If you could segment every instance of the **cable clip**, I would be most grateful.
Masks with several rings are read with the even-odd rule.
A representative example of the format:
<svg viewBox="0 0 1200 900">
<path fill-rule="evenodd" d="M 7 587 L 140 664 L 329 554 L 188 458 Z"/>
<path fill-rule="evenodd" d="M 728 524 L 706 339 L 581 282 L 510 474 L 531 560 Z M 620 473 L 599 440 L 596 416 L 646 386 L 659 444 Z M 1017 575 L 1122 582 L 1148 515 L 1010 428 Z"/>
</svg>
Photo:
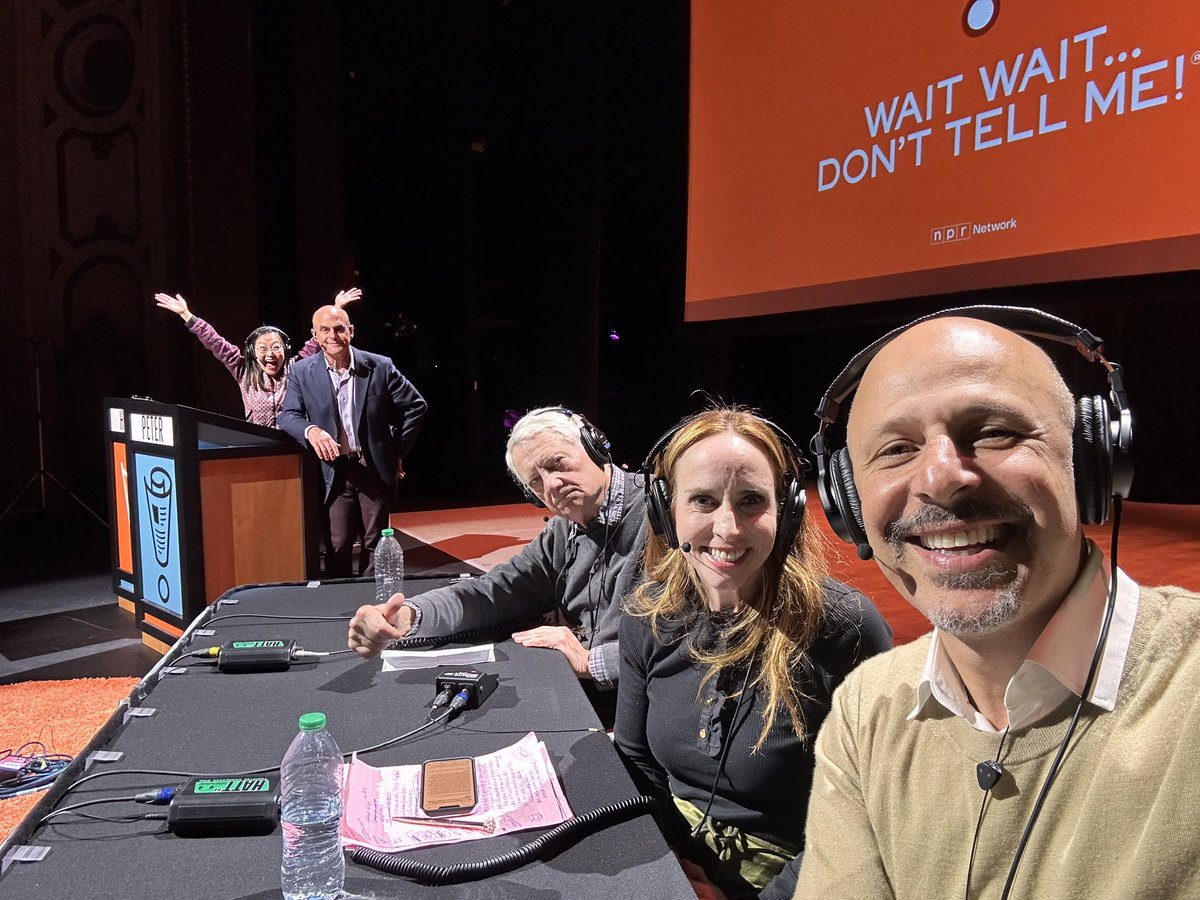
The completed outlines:
<svg viewBox="0 0 1200 900">
<path fill-rule="evenodd" d="M 19 862 L 38 862 L 45 858 L 52 848 L 48 846 L 24 845 L 15 845 L 6 853 L 0 866 L 0 875 L 5 874 L 12 863 Z"/>
<path fill-rule="evenodd" d="M 124 756 L 123 752 L 115 751 L 98 750 L 92 752 L 86 757 L 84 770 L 87 771 L 91 766 L 93 762 L 115 762 L 120 760 Z"/>
<path fill-rule="evenodd" d="M 155 714 L 157 710 L 151 707 L 140 706 L 138 707 L 131 707 L 127 708 L 124 715 L 122 724 L 126 724 L 131 718 L 138 717 L 149 717 Z"/>
</svg>

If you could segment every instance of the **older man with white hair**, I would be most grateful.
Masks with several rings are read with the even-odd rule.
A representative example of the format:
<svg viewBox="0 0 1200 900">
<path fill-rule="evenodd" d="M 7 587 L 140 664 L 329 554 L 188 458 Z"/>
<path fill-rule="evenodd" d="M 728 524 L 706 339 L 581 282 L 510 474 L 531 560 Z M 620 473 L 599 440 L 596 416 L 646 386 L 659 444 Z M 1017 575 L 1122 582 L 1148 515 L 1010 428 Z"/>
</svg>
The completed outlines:
<svg viewBox="0 0 1200 900">
<path fill-rule="evenodd" d="M 351 620 L 348 643 L 360 656 L 375 656 L 392 641 L 411 636 L 439 636 L 542 616 L 551 623 L 514 633 L 512 638 L 523 645 L 556 649 L 564 654 L 579 678 L 591 680 L 602 690 L 615 687 L 619 672 L 617 637 L 621 598 L 636 586 L 647 529 L 640 478 L 612 464 L 605 436 L 582 416 L 564 407 L 544 407 L 530 411 L 514 425 L 507 444 L 506 464 L 530 501 L 554 514 L 542 532 L 515 557 L 478 578 L 408 598 L 398 592 L 384 604 L 362 606 Z"/>
</svg>

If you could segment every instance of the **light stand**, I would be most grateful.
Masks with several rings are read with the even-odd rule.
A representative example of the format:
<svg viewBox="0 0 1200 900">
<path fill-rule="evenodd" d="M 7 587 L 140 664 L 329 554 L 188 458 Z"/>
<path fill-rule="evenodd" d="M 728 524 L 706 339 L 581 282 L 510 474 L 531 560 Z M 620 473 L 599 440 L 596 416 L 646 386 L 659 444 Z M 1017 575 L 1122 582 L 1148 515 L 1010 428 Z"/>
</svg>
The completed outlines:
<svg viewBox="0 0 1200 900">
<path fill-rule="evenodd" d="M 40 358 L 39 344 L 49 341 L 34 341 L 34 368 L 35 402 L 38 454 L 38 468 L 0 515 L 0 521 L 7 517 L 17 503 L 36 482 L 39 486 L 40 498 L 39 512 L 47 509 L 47 479 L 55 484 L 80 507 L 96 519 L 103 527 L 108 528 L 108 523 L 60 480 L 47 470 L 45 464 L 45 450 L 43 416 L 41 395 Z"/>
</svg>

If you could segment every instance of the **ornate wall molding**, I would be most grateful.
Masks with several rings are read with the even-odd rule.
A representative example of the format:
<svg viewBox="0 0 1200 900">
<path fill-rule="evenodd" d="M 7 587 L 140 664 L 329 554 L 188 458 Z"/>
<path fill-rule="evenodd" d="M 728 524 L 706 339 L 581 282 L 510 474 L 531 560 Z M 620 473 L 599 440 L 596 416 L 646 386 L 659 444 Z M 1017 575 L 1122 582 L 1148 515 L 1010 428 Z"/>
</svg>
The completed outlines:
<svg viewBox="0 0 1200 900">
<path fill-rule="evenodd" d="M 16 14 L 16 50 L 20 58 L 17 132 L 21 145 L 21 187 L 25 292 L 31 336 L 61 346 L 98 317 L 112 320 L 131 337 L 141 336 L 145 302 L 163 273 L 163 144 L 159 61 L 162 27 L 157 3 L 140 0 L 85 0 L 79 1 L 23 0 Z"/>
</svg>

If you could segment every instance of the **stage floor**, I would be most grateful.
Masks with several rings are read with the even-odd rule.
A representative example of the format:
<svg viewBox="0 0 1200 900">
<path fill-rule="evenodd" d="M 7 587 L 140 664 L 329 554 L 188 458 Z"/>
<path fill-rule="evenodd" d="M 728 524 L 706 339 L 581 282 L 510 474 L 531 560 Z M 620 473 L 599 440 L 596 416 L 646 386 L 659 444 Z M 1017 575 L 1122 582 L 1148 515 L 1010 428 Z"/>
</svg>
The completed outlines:
<svg viewBox="0 0 1200 900">
<path fill-rule="evenodd" d="M 0 522 L 0 542 L 14 550 L 0 587 L 0 684 L 29 680 L 143 675 L 157 659 L 157 653 L 142 644 L 131 616 L 118 609 L 111 594 L 107 534 L 84 516 L 72 513 L 14 518 Z M 544 527 L 543 513 L 526 504 L 399 513 L 391 521 L 404 535 L 410 572 L 456 572 L 485 570 L 513 556 Z M 1174 584 L 1200 591 L 1200 505 L 1126 503 L 1119 550 L 1120 565 L 1135 580 L 1145 585 Z M 810 491 L 809 506 L 826 537 L 833 574 L 863 591 L 874 600 L 892 626 L 898 643 L 909 641 L 928 630 L 927 622 L 899 597 L 874 563 L 859 561 L 852 547 L 835 540 L 821 514 L 815 491 Z M 63 559 L 52 535 L 75 534 L 92 552 Z M 1106 526 L 1087 529 L 1107 554 L 1111 529 Z"/>
<path fill-rule="evenodd" d="M 427 570 L 462 560 L 482 570 L 507 560 L 538 534 L 544 524 L 544 512 L 524 503 L 494 506 L 401 513 L 391 516 L 391 524 L 408 536 L 405 552 Z M 1118 550 L 1120 567 L 1136 581 L 1146 585 L 1174 584 L 1200 591 L 1200 506 L 1125 502 Z M 807 502 L 827 540 L 827 551 L 833 576 L 860 589 L 875 602 L 894 630 L 897 644 L 909 641 L 930 629 L 926 620 L 898 595 L 874 562 L 859 561 L 853 548 L 836 539 L 820 511 L 819 498 L 811 488 Z M 1087 527 L 1087 534 L 1109 553 L 1111 526 Z"/>
</svg>

